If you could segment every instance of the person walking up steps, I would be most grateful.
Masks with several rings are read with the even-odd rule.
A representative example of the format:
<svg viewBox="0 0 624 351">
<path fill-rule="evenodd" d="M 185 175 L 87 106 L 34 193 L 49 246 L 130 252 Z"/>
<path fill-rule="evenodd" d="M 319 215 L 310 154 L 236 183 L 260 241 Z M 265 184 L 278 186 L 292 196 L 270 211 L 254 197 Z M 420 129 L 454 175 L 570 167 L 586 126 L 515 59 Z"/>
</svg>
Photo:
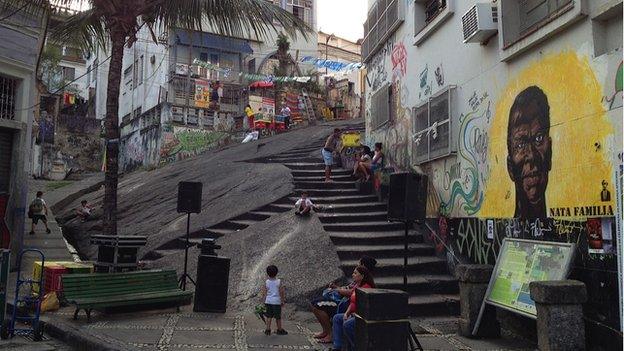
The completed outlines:
<svg viewBox="0 0 624 351">
<path fill-rule="evenodd" d="M 262 288 L 262 297 L 265 303 L 266 309 L 266 326 L 265 335 L 271 335 L 271 327 L 272 319 L 276 320 L 277 327 L 276 334 L 279 335 L 287 335 L 288 333 L 282 328 L 281 317 L 281 308 L 284 306 L 285 298 L 284 286 L 282 284 L 281 279 L 276 278 L 278 273 L 278 268 L 274 265 L 269 265 L 266 270 L 268 278 L 265 282 L 265 284 Z"/>
<path fill-rule="evenodd" d="M 333 132 L 327 139 L 325 145 L 321 151 L 325 166 L 325 182 L 331 182 L 331 169 L 333 165 L 333 156 L 336 150 L 337 144 L 340 138 L 341 133 L 340 129 L 336 128 Z"/>
<path fill-rule="evenodd" d="M 36 193 L 36 197 L 29 206 L 29 216 L 32 220 L 30 235 L 35 235 L 35 227 L 38 223 L 39 220 L 41 220 L 45 226 L 47 234 L 51 233 L 47 223 L 47 219 L 48 209 L 46 204 L 42 197 L 43 193 L 41 190 Z"/>
</svg>

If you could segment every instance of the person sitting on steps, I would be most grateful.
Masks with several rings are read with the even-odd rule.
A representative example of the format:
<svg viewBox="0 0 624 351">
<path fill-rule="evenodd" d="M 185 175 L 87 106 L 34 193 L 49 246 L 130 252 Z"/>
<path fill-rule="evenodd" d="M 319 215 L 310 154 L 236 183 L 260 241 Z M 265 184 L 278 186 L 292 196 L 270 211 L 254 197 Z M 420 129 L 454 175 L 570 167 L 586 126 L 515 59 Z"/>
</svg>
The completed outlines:
<svg viewBox="0 0 624 351">
<path fill-rule="evenodd" d="M 332 318 L 338 313 L 344 313 L 347 309 L 349 302 L 349 298 L 354 290 L 356 283 L 354 282 L 346 286 L 340 287 L 332 281 L 324 292 L 322 296 L 311 301 L 312 311 L 322 328 L 321 332 L 315 334 L 314 338 L 319 339 L 319 343 L 330 343 L 333 341 L 332 334 Z M 373 272 L 377 263 L 374 258 L 367 256 L 362 256 L 359 261 L 358 264 L 367 268 L 369 272 Z"/>
<path fill-rule="evenodd" d="M 375 148 L 374 155 L 371 162 L 366 164 L 362 164 L 361 170 L 365 173 L 365 181 L 368 181 L 375 171 L 379 170 L 379 169 L 383 168 L 384 156 L 382 150 L 382 144 L 382 142 L 375 143 Z"/>
<path fill-rule="evenodd" d="M 317 208 L 310 199 L 309 196 L 308 192 L 305 191 L 301 193 L 301 198 L 296 201 L 295 206 L 295 215 L 305 216 L 310 214 L 311 210 L 316 210 Z"/>
<path fill-rule="evenodd" d="M 93 209 L 93 206 L 89 205 L 87 200 L 82 200 L 81 203 L 81 207 L 80 207 L 76 210 L 76 214 L 83 222 L 88 220 L 91 217 Z"/>
<path fill-rule="evenodd" d="M 365 164 L 369 164 L 371 162 L 370 149 L 368 146 L 363 146 L 356 154 L 356 159 L 352 176 L 357 178 L 360 181 L 365 179 L 367 175 L 366 168 Z"/>
</svg>

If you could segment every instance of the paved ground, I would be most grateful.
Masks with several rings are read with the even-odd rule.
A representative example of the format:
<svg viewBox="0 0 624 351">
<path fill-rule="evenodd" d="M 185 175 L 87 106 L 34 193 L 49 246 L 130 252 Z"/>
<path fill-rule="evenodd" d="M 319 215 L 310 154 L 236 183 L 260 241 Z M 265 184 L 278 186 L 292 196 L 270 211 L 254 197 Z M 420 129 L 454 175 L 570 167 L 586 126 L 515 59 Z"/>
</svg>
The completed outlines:
<svg viewBox="0 0 624 351">
<path fill-rule="evenodd" d="M 252 314 L 226 314 L 194 313 L 189 305 L 178 314 L 174 309 L 147 312 L 104 315 L 95 313 L 91 323 L 87 323 L 83 315 L 78 321 L 72 320 L 73 310 L 66 308 L 60 311 L 47 315 L 47 319 L 58 328 L 62 328 L 66 334 L 59 336 L 74 345 L 84 343 L 76 334 L 104 345 L 111 350 L 150 350 L 167 351 L 207 349 L 235 350 L 326 350 L 329 346 L 316 343 L 311 335 L 319 329 L 311 313 L 286 311 L 290 318 L 284 322 L 284 327 L 290 334 L 286 336 L 271 335 L 266 337 L 263 333 L 264 324 Z M 456 324 L 448 320 L 411 321 L 424 350 L 535 350 L 534 346 L 523 341 L 514 339 L 482 340 L 472 340 L 460 337 L 454 334 Z"/>
</svg>

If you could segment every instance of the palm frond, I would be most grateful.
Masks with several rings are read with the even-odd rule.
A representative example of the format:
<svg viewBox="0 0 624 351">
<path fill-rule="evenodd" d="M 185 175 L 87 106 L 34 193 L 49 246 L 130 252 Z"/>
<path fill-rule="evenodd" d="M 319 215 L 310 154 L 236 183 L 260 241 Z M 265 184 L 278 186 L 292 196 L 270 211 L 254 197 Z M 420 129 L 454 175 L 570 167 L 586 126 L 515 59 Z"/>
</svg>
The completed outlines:
<svg viewBox="0 0 624 351">
<path fill-rule="evenodd" d="M 51 29 L 50 38 L 53 42 L 68 43 L 86 50 L 94 50 L 97 46 L 106 47 L 108 42 L 107 30 L 105 26 L 105 20 L 100 12 L 92 8 L 68 17 L 62 22 L 55 27 Z"/>
<path fill-rule="evenodd" d="M 209 29 L 217 34 L 242 37 L 253 35 L 257 38 L 266 38 L 270 29 L 277 31 L 283 31 L 293 38 L 300 34 L 305 38 L 311 33 L 312 29 L 303 21 L 289 12 L 265 0 L 152 0 L 147 2 L 146 13 L 149 13 L 151 17 L 159 19 L 166 28 L 179 27 L 197 30 L 203 30 L 204 25 L 210 25 Z"/>
</svg>

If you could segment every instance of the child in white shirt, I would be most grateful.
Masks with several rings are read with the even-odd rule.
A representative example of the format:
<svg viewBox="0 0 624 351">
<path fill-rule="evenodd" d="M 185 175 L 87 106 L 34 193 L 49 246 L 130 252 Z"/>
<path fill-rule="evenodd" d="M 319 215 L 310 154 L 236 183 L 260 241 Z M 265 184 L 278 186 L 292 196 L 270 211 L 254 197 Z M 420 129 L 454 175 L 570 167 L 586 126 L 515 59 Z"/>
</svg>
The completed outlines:
<svg viewBox="0 0 624 351">
<path fill-rule="evenodd" d="M 266 270 L 268 278 L 265 282 L 264 286 L 262 286 L 262 297 L 264 301 L 266 309 L 265 315 L 266 317 L 266 326 L 265 335 L 271 335 L 271 323 L 273 318 L 276 319 L 277 328 L 276 335 L 287 335 L 288 333 L 282 328 L 281 319 L 281 309 L 285 301 L 285 294 L 283 285 L 281 283 L 281 279 L 276 278 L 279 269 L 274 265 L 269 265 Z"/>
<path fill-rule="evenodd" d="M 302 192 L 301 197 L 301 198 L 296 201 L 295 206 L 295 214 L 298 215 L 308 215 L 312 209 L 315 209 L 315 205 L 313 203 L 309 198 L 307 192 Z"/>
</svg>

